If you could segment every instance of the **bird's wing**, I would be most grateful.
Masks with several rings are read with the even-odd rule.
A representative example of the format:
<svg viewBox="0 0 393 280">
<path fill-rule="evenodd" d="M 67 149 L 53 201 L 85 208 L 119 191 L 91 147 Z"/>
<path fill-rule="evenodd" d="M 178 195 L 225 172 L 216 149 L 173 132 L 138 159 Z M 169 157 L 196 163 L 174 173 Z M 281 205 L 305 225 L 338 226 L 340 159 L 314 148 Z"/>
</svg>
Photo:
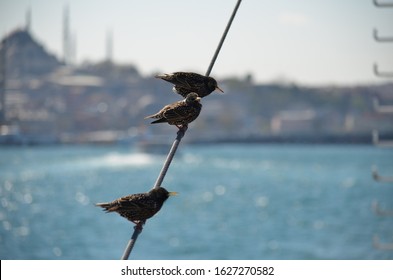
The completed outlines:
<svg viewBox="0 0 393 280">
<path fill-rule="evenodd" d="M 171 108 L 164 112 L 164 115 L 167 120 L 178 120 L 182 119 L 188 115 L 189 113 L 187 108 L 183 106 L 177 106 L 179 107 L 175 107 Z"/>
<path fill-rule="evenodd" d="M 141 208 L 145 207 L 145 199 L 143 199 L 143 196 L 137 195 L 133 195 L 129 197 L 124 197 L 118 200 L 119 205 L 120 204 L 119 208 L 126 210 L 129 210 Z"/>
<path fill-rule="evenodd" d="M 174 72 L 176 73 L 168 74 L 160 74 L 155 76 L 156 78 L 160 78 L 177 86 L 187 88 L 185 89 L 190 89 L 191 87 L 189 83 L 187 81 L 189 75 L 186 73 Z"/>
<path fill-rule="evenodd" d="M 174 108 L 165 112 L 164 114 L 165 118 L 169 121 L 174 121 L 186 119 L 190 117 L 195 115 L 196 111 L 196 109 L 192 107 L 188 106 L 187 107 L 183 106 L 175 108 Z"/>
<path fill-rule="evenodd" d="M 188 81 L 189 80 L 187 75 L 177 75 L 173 80 L 173 84 L 174 84 L 178 87 L 184 88 L 190 90 L 193 88 Z"/>
</svg>

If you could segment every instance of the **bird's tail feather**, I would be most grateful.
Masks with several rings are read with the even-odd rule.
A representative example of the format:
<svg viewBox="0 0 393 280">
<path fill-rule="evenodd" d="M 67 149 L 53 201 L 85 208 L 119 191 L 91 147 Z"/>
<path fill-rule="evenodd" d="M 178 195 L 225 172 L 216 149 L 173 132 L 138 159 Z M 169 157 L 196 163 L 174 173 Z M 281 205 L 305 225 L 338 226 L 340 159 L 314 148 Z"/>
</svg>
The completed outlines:
<svg viewBox="0 0 393 280">
<path fill-rule="evenodd" d="M 151 124 L 160 123 L 166 122 L 166 119 L 162 118 L 157 120 L 156 120 L 152 122 L 151 123 Z"/>
<path fill-rule="evenodd" d="M 113 206 L 111 203 L 97 203 L 96 206 L 104 208 L 104 211 L 109 212 L 114 211 Z"/>
<path fill-rule="evenodd" d="M 154 76 L 156 77 L 154 78 L 158 78 L 168 81 L 169 77 L 170 79 L 170 74 L 159 74 Z"/>
</svg>

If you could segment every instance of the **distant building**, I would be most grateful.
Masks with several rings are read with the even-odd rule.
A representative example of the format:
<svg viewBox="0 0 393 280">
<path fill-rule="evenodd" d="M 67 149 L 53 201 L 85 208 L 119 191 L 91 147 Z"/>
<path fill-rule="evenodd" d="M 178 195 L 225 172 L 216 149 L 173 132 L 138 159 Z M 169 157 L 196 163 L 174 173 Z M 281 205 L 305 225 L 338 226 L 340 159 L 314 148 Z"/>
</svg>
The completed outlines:
<svg viewBox="0 0 393 280">
<path fill-rule="evenodd" d="M 17 29 L 1 40 L 0 53 L 6 58 L 6 67 L 7 79 L 18 78 L 22 78 L 28 76 L 38 76 L 50 73 L 60 66 L 61 64 L 54 55 L 47 53 L 43 46 L 36 41 L 27 30 Z"/>
<path fill-rule="evenodd" d="M 86 63 L 69 67 L 46 51 L 44 47 L 33 38 L 26 27 L 12 32 L 1 40 L 0 51 L 0 143 L 43 144 L 61 142 L 85 142 L 104 143 L 127 139 L 129 129 L 133 127 L 147 127 L 157 134 L 173 133 L 175 128 L 165 125 L 151 125 L 144 117 L 162 108 L 163 105 L 179 100 L 179 96 L 171 92 L 172 86 L 150 76 L 141 76 L 136 66 L 131 64 L 120 65 L 112 62 L 112 35 L 108 32 L 106 57 L 99 63 Z M 362 139 L 365 134 L 370 141 L 370 130 L 376 128 L 386 137 L 393 131 L 393 124 L 391 114 L 385 114 L 392 99 L 393 84 L 351 87 L 315 88 L 278 84 L 254 85 L 250 75 L 245 79 L 229 79 L 224 83 L 225 95 L 213 94 L 203 101 L 203 110 L 197 121 L 193 122 L 188 141 L 234 141 L 245 140 L 270 141 L 313 138 L 317 141 L 329 141 L 336 136 Z M 383 105 L 375 104 L 371 98 L 377 94 L 385 99 Z"/>
<path fill-rule="evenodd" d="M 271 129 L 272 133 L 276 134 L 283 133 L 299 133 L 312 131 L 316 115 L 315 111 L 310 109 L 305 110 L 301 110 L 281 111 L 276 114 L 271 120 Z"/>
</svg>

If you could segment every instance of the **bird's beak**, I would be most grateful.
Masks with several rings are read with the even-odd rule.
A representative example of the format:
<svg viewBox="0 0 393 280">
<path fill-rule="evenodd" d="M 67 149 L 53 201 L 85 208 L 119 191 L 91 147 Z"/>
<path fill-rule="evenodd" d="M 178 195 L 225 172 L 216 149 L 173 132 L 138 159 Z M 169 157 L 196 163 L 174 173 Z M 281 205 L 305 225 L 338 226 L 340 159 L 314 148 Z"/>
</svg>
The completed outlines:
<svg viewBox="0 0 393 280">
<path fill-rule="evenodd" d="M 179 194 L 176 192 L 169 192 L 169 196 L 175 196 Z"/>
<path fill-rule="evenodd" d="M 198 100 L 198 103 L 201 99 L 202 98 L 198 96 L 196 99 L 197 102 Z"/>
<path fill-rule="evenodd" d="M 223 93 L 225 92 L 217 86 L 216 89 Z"/>
</svg>

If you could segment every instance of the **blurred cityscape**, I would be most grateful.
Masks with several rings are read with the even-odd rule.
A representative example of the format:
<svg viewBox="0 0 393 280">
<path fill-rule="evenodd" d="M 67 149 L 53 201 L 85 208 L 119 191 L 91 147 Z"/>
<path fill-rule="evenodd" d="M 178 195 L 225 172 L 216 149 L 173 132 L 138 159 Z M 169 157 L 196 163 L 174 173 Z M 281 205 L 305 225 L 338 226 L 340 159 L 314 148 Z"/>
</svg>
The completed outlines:
<svg viewBox="0 0 393 280">
<path fill-rule="evenodd" d="M 72 47 L 65 47 L 64 57 L 60 59 L 51 54 L 43 47 L 38 38 L 34 38 L 27 27 L 14 30 L 1 39 L 0 56 L 0 144 L 22 144 L 26 145 L 68 143 L 131 143 L 143 137 L 147 138 L 156 135 L 174 134 L 176 127 L 163 124 L 152 125 L 144 117 L 157 111 L 167 104 L 179 100 L 180 96 L 172 93 L 172 85 L 154 77 L 155 72 L 148 76 L 141 75 L 136 65 L 119 65 L 112 61 L 109 40 L 107 56 L 102 62 L 72 65 Z M 382 137 L 393 137 L 393 122 L 390 114 L 380 114 L 377 107 L 392 108 L 393 102 L 393 83 L 373 85 L 309 87 L 297 85 L 289 82 L 281 81 L 269 84 L 258 84 L 253 81 L 252 74 L 246 74 L 242 77 L 225 77 L 218 81 L 225 94 L 213 93 L 202 100 L 203 108 L 200 116 L 190 127 L 188 142 L 233 142 L 237 141 L 272 142 L 300 142 L 311 143 L 322 142 L 371 143 L 371 131 L 377 129 Z"/>
</svg>

